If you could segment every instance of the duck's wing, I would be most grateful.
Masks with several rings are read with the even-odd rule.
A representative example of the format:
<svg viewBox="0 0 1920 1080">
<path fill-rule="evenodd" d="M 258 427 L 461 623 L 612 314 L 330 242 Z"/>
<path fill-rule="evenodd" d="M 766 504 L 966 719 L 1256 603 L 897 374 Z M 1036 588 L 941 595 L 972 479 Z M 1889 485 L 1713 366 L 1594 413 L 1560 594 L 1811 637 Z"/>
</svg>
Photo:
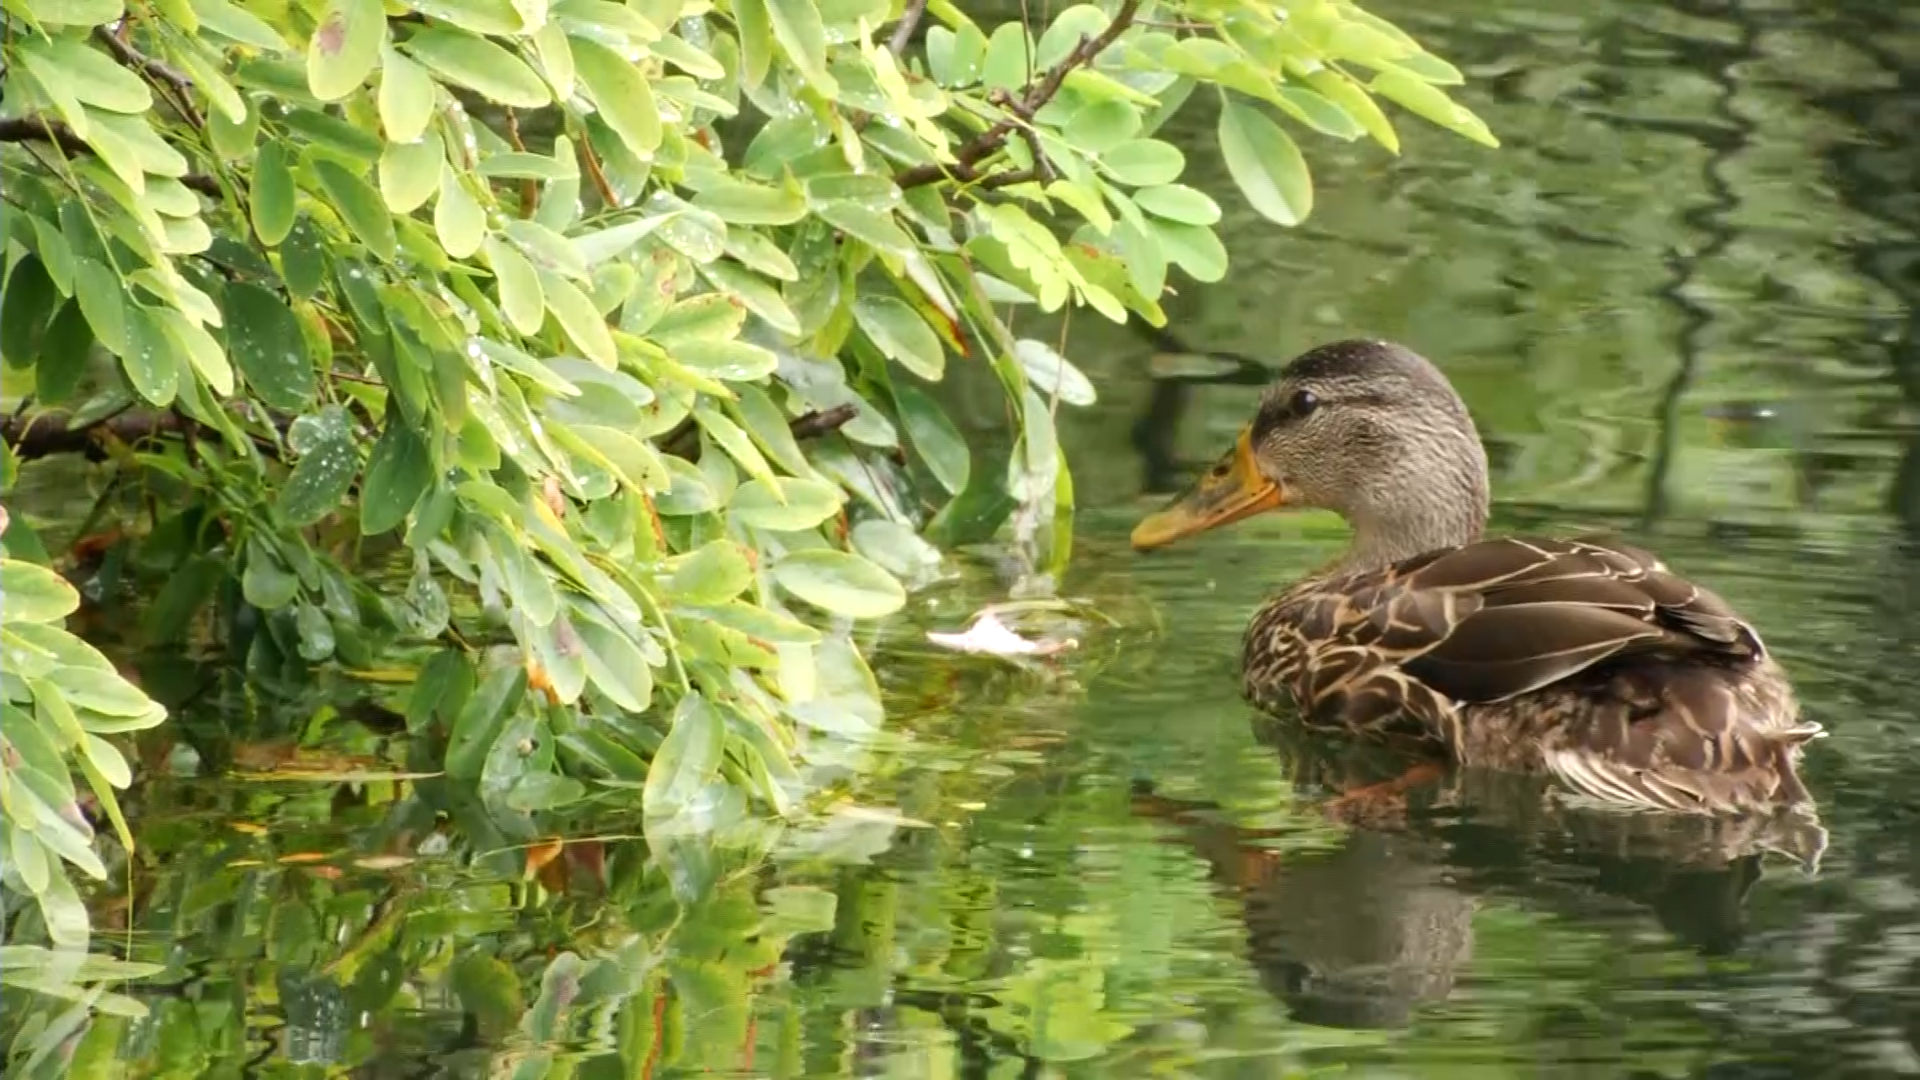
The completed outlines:
<svg viewBox="0 0 1920 1080">
<path fill-rule="evenodd" d="M 1266 639 L 1266 665 L 1280 670 L 1308 712 L 1353 727 L 1389 734 L 1401 721 L 1387 715 L 1397 707 L 1435 738 L 1456 739 L 1457 706 L 1498 702 L 1566 680 L 1607 661 L 1633 655 L 1718 658 L 1725 662 L 1757 661 L 1766 654 L 1758 635 L 1716 596 L 1670 573 L 1653 556 L 1622 546 L 1592 541 L 1501 538 L 1430 553 L 1383 569 L 1335 578 L 1285 600 L 1252 628 Z"/>
</svg>

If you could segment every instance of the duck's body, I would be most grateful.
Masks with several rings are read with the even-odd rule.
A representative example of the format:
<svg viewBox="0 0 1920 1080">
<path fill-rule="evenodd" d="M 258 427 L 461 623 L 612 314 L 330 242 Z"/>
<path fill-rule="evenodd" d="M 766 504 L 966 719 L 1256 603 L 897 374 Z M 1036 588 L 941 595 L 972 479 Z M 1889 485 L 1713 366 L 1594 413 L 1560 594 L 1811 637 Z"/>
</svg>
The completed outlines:
<svg viewBox="0 0 1920 1080">
<path fill-rule="evenodd" d="M 1623 806 L 1706 812 L 1765 811 L 1809 802 L 1796 768 L 1802 746 L 1821 729 L 1801 720 L 1789 684 L 1753 629 L 1717 596 L 1675 575 L 1648 553 L 1606 542 L 1480 537 L 1486 514 L 1486 468 L 1470 419 L 1438 369 L 1403 348 L 1355 341 L 1315 351 L 1290 364 L 1235 450 L 1171 508 L 1141 524 L 1134 543 L 1145 549 L 1279 505 L 1313 505 L 1338 510 L 1357 528 L 1353 548 L 1342 562 L 1291 587 L 1257 611 L 1245 638 L 1243 680 L 1246 697 L 1266 711 L 1296 710 L 1306 723 L 1430 749 L 1466 765 L 1553 774 L 1584 795 Z"/>
</svg>

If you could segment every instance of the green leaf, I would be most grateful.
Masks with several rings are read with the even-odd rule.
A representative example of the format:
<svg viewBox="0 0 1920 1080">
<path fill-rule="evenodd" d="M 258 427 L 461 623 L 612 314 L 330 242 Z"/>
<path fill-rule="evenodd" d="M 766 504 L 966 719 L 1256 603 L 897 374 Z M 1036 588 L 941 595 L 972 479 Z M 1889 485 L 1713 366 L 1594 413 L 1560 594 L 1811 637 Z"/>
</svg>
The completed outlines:
<svg viewBox="0 0 1920 1080">
<path fill-rule="evenodd" d="M 860 556 L 830 549 L 792 551 L 774 564 L 771 570 L 772 579 L 790 593 L 826 611 L 858 618 L 877 618 L 897 612 L 905 604 L 905 593 L 899 582 L 879 566 Z"/>
<path fill-rule="evenodd" d="M 769 350 L 740 341 L 703 339 L 688 339 L 674 344 L 669 351 L 676 361 L 712 378 L 730 381 L 755 381 L 773 373 L 778 367 L 778 357 Z"/>
<path fill-rule="evenodd" d="M 575 38 L 572 43 L 577 77 L 609 126 L 632 153 L 642 161 L 650 160 L 661 142 L 661 124 L 650 85 L 633 64 L 607 46 L 588 38 Z"/>
<path fill-rule="evenodd" d="M 897 298 L 883 295 L 867 295 L 855 300 L 853 308 L 857 323 L 884 355 L 906 367 L 915 374 L 930 381 L 939 381 L 944 373 L 945 353 L 935 332 L 912 306 Z"/>
<path fill-rule="evenodd" d="M 392 261 L 397 253 L 397 238 L 391 214 L 379 192 L 363 178 L 329 158 L 314 158 L 313 168 L 333 205 L 354 235 L 370 252 L 383 261 Z"/>
<path fill-rule="evenodd" d="M 434 221 L 436 234 L 449 256 L 464 260 L 479 250 L 486 235 L 486 216 L 484 208 L 473 198 L 450 163 L 442 166 L 439 198 L 435 206 Z"/>
<path fill-rule="evenodd" d="M 807 197 L 802 189 L 793 184 L 782 187 L 754 184 L 728 177 L 715 177 L 691 200 L 695 206 L 713 213 L 732 225 L 788 225 L 801 220 L 807 213 Z"/>
<path fill-rule="evenodd" d="M 33 366 L 40 356 L 40 344 L 60 299 L 55 283 L 38 256 L 28 255 L 15 263 L 7 277 L 4 297 L 0 299 L 0 356 L 8 367 L 22 369 Z"/>
<path fill-rule="evenodd" d="M 1044 342 L 1034 339 L 1021 339 L 1015 342 L 1014 354 L 1027 375 L 1034 393 L 1045 402 L 1057 396 L 1062 403 L 1083 407 L 1095 404 L 1096 393 L 1091 381 L 1063 356 Z"/>
<path fill-rule="evenodd" d="M 653 684 L 651 670 L 638 646 L 621 629 L 584 617 L 576 625 L 588 679 L 594 687 L 621 708 L 634 712 L 643 712 L 649 707 Z"/>
<path fill-rule="evenodd" d="M 539 108 L 550 104 L 551 97 L 545 82 L 525 62 L 492 41 L 450 26 L 435 26 L 412 36 L 405 44 L 412 57 L 445 79 L 481 95 L 500 105 L 516 108 Z"/>
<path fill-rule="evenodd" d="M 1313 198 L 1311 182 L 1304 158 L 1291 138 L 1260 111 L 1227 98 L 1223 102 L 1218 131 L 1222 153 L 1230 173 L 1254 210 L 1270 220 L 1285 226 L 1297 225 L 1311 213 Z"/>
<path fill-rule="evenodd" d="M 509 322 L 522 334 L 530 336 L 538 333 L 545 320 L 546 298 L 542 291 L 540 279 L 532 264 L 510 243 L 488 236 L 483 245 L 489 264 L 493 271 L 500 305 Z"/>
<path fill-rule="evenodd" d="M 819 480 L 776 477 L 772 487 L 764 479 L 752 479 L 736 488 L 728 504 L 728 514 L 732 519 L 753 527 L 778 531 L 794 531 L 812 528 L 840 513 L 844 500 L 839 488 Z"/>
<path fill-rule="evenodd" d="M 315 374 L 297 318 L 277 294 L 259 286 L 236 281 L 227 286 L 223 307 L 223 321 L 227 336 L 227 351 L 247 382 L 267 406 L 288 412 L 302 409 L 312 401 L 317 391 Z"/>
<path fill-rule="evenodd" d="M 828 70 L 826 33 L 815 0 L 764 0 L 773 36 L 809 85 L 830 99 L 838 97 L 839 85 Z"/>
<path fill-rule="evenodd" d="M 512 35 L 521 33 L 527 27 L 527 19 L 516 8 L 511 0 L 408 0 L 407 6 L 436 21 L 443 21 L 477 34 Z"/>
<path fill-rule="evenodd" d="M 172 341 L 177 356 L 184 357 L 191 369 L 217 393 L 223 395 L 232 394 L 234 384 L 233 372 L 225 352 L 218 341 L 208 331 L 173 308 L 156 308 L 151 311 L 160 320 L 165 331 Z"/>
<path fill-rule="evenodd" d="M 255 231 L 262 243 L 270 247 L 277 247 L 294 227 L 296 209 L 294 180 L 287 164 L 282 144 L 276 140 L 262 144 L 256 155 L 250 195 L 249 211 Z"/>
<path fill-rule="evenodd" d="M 1068 120 L 1062 133 L 1070 144 L 1097 155 L 1133 139 L 1141 130 L 1142 118 L 1138 107 L 1124 100 L 1109 99 L 1078 109 Z"/>
<path fill-rule="evenodd" d="M 1360 124 L 1372 138 L 1393 153 L 1399 153 L 1399 140 L 1391 122 L 1370 95 L 1345 73 L 1323 67 L 1304 76 L 1308 84 Z"/>
<path fill-rule="evenodd" d="M 139 76 L 114 62 L 107 54 L 74 38 L 57 37 L 50 40 L 28 40 L 21 43 L 21 58 L 43 86 L 57 82 L 85 105 L 114 113 L 143 114 L 153 105 L 151 92 Z"/>
<path fill-rule="evenodd" d="M 719 712 L 699 693 L 693 692 L 681 698 L 672 716 L 670 730 L 654 755 L 643 791 L 643 812 L 649 818 L 670 817 L 690 808 L 694 800 L 719 774 L 725 743 L 725 723 Z"/>
<path fill-rule="evenodd" d="M 1099 156 L 1100 163 L 1115 180 L 1126 185 L 1145 187 L 1172 183 L 1182 174 L 1185 164 L 1184 154 L 1174 145 L 1153 139 L 1132 139 L 1112 146 Z"/>
<path fill-rule="evenodd" d="M 240 44 L 271 52 L 288 52 L 291 48 L 285 39 L 263 20 L 227 0 L 190 0 L 191 6 L 204 28 Z M 119 5 L 117 1 L 112 4 L 117 13 Z"/>
<path fill-rule="evenodd" d="M 667 587 L 675 603 L 702 605 L 720 604 L 737 596 L 752 582 L 752 569 L 737 543 L 725 539 L 715 539 L 677 560 Z"/>
<path fill-rule="evenodd" d="M 608 462 L 626 485 L 638 491 L 651 492 L 664 490 L 670 485 L 670 478 L 658 454 L 646 443 L 618 429 L 590 424 L 576 424 L 571 427 L 572 434 L 587 444 Z"/>
<path fill-rule="evenodd" d="M 793 935 L 805 933 L 824 933 L 834 930 L 837 895 L 818 886 L 790 885 L 768 889 L 761 896 L 768 913 L 759 930 L 764 934 Z"/>
<path fill-rule="evenodd" d="M 553 314 L 569 341 L 589 358 L 609 369 L 614 368 L 618 362 L 616 346 L 605 321 L 590 299 L 573 283 L 555 273 L 543 269 L 538 271 L 539 282 L 548 308 Z"/>
<path fill-rule="evenodd" d="M 86 256 L 76 256 L 74 261 L 75 297 L 96 339 L 110 352 L 117 356 L 124 354 L 128 348 L 127 307 L 125 290 L 118 276 L 104 264 Z"/>
<path fill-rule="evenodd" d="M 1389 70 L 1380 72 L 1369 85 L 1373 92 L 1397 103 L 1425 119 L 1490 148 L 1497 148 L 1500 144 L 1484 122 L 1469 110 L 1455 102 L 1436 86 L 1404 71 Z"/>
<path fill-rule="evenodd" d="M 1195 189 L 1179 183 L 1139 189 L 1132 195 L 1137 206 L 1155 216 L 1191 225 L 1209 226 L 1219 222 L 1222 210 L 1211 198 Z"/>
<path fill-rule="evenodd" d="M 65 403 L 74 396 L 86 371 L 86 363 L 94 338 L 81 306 L 74 301 L 61 306 L 38 345 L 38 361 L 35 368 L 35 392 L 41 404 L 52 405 Z M 230 392 L 230 381 L 228 387 L 222 393 Z"/>
<path fill-rule="evenodd" d="M 50 570 L 33 564 L 11 559 L 0 559 L 0 603 L 4 603 L 4 617 L 8 623 L 19 622 L 51 623 L 62 620 L 78 608 L 80 599 L 78 592 L 62 577 Z"/>
<path fill-rule="evenodd" d="M 277 507 L 289 524 L 300 527 L 315 523 L 337 508 L 359 472 L 359 459 L 354 441 L 351 419 L 344 408 L 330 404 L 319 412 L 298 417 L 289 428 L 289 444 L 300 457 L 277 498 Z"/>
<path fill-rule="evenodd" d="M 512 713 L 517 710 L 525 693 L 527 682 L 525 669 L 517 665 L 491 671 L 461 709 L 452 726 L 445 756 L 445 769 L 449 777 L 456 780 L 475 780 L 480 776 L 489 752 Z"/>
<path fill-rule="evenodd" d="M 391 142 L 383 149 L 378 168 L 379 186 L 387 208 L 395 214 L 407 215 L 425 203 L 437 190 L 444 158 L 444 149 L 438 136 L 430 134 L 416 141 L 405 143 Z"/>
<path fill-rule="evenodd" d="M 377 98 L 378 111 L 388 139 L 397 143 L 411 143 L 421 138 L 431 121 L 437 100 L 438 88 L 423 67 L 387 45 L 382 45 L 380 59 L 381 75 Z"/>
<path fill-rule="evenodd" d="M 965 488 L 970 471 L 970 453 L 964 437 L 946 414 L 932 398 L 916 387 L 897 380 L 892 387 L 901 424 L 908 438 L 938 482 L 950 493 L 957 495 Z"/>
<path fill-rule="evenodd" d="M 380 0 L 330 0 L 310 40 L 307 58 L 308 82 L 314 96 L 325 103 L 344 98 L 360 87 L 379 62 L 387 31 L 386 17 Z"/>
<path fill-rule="evenodd" d="M 264 611 L 276 610 L 291 602 L 299 593 L 301 588 L 299 580 L 258 537 L 248 541 L 246 561 L 241 581 L 243 596 L 249 604 Z"/>
<path fill-rule="evenodd" d="M 127 309 L 128 347 L 122 356 L 122 365 L 134 389 L 149 402 L 163 407 L 172 403 L 178 392 L 183 365 L 171 337 L 153 309 L 137 303 Z"/>
<path fill-rule="evenodd" d="M 988 41 L 981 69 L 981 81 L 986 88 L 1013 91 L 1021 89 L 1027 84 L 1030 73 L 1037 73 L 1033 58 L 1034 53 L 1032 40 L 1024 25 L 1018 20 L 1009 20 L 996 27 Z"/>
<path fill-rule="evenodd" d="M 363 535 L 378 535 L 401 524 L 432 480 L 432 462 L 428 448 L 406 419 L 396 412 L 389 415 L 386 428 L 372 452 L 363 487 L 360 526 Z"/>
</svg>

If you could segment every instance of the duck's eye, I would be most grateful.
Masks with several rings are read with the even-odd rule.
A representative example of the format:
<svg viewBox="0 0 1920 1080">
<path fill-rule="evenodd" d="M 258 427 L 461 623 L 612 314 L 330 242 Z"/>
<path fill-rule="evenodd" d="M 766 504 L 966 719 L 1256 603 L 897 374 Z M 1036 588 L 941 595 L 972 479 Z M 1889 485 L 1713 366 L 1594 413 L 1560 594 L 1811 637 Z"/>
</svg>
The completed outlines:
<svg viewBox="0 0 1920 1080">
<path fill-rule="evenodd" d="M 1320 401 L 1317 396 L 1310 390 L 1303 389 L 1296 392 L 1292 399 L 1290 406 L 1290 413 L 1297 418 L 1303 418 L 1309 415 L 1319 407 Z"/>
</svg>

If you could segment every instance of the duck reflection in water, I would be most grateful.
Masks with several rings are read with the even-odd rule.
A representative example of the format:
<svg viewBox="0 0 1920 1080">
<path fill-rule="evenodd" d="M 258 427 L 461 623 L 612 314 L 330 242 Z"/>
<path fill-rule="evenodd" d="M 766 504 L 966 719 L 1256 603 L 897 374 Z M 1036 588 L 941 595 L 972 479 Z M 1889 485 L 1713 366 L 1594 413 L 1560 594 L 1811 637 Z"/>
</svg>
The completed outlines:
<svg viewBox="0 0 1920 1080">
<path fill-rule="evenodd" d="M 1444 1002 L 1472 967 L 1475 909 L 1492 897 L 1579 921 L 1628 904 L 1650 913 L 1674 940 L 1706 956 L 1727 954 L 1743 940 L 1745 898 L 1761 876 L 1767 835 L 1741 819 L 1638 814 L 1570 803 L 1541 778 L 1479 770 L 1421 771 L 1421 782 L 1380 784 L 1379 777 L 1406 777 L 1408 758 L 1385 748 L 1348 743 L 1263 717 L 1255 726 L 1259 739 L 1276 751 L 1312 811 L 1352 829 L 1331 849 L 1286 850 L 1302 828 L 1257 829 L 1234 826 L 1212 803 L 1168 797 L 1142 781 L 1133 792 L 1134 813 L 1166 823 L 1167 837 L 1205 862 L 1217 886 L 1239 906 L 1251 962 L 1264 986 L 1301 1022 L 1355 1030 L 1408 1026 L 1420 1010 Z M 1368 792 L 1361 800 L 1339 795 L 1313 802 L 1327 792 Z"/>
</svg>

